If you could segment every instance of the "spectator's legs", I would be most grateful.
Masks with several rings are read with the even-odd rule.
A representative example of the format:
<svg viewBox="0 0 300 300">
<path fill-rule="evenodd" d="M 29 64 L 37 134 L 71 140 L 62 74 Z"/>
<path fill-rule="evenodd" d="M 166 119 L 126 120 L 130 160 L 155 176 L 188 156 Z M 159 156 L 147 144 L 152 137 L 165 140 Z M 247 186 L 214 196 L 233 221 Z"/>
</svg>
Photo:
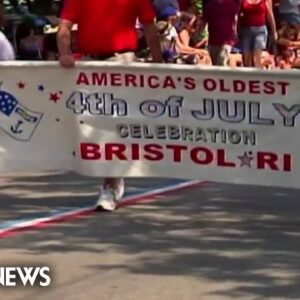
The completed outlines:
<svg viewBox="0 0 300 300">
<path fill-rule="evenodd" d="M 229 45 L 223 45 L 221 48 L 221 49 L 218 59 L 219 66 L 228 66 L 229 64 L 229 62 L 231 50 L 232 47 Z"/>
<path fill-rule="evenodd" d="M 246 67 L 253 67 L 252 53 L 250 52 L 243 52 L 243 56 L 242 54 L 243 60 L 243 65 Z"/>
<path fill-rule="evenodd" d="M 267 45 L 267 35 L 268 37 L 267 27 L 265 26 L 261 26 L 259 27 L 253 27 L 252 29 L 254 34 L 253 53 L 253 66 L 257 68 L 262 68 L 262 51 L 266 49 Z"/>
<path fill-rule="evenodd" d="M 213 65 L 216 65 L 217 59 L 217 48 L 219 47 L 209 46 L 208 48 L 209 52 L 212 62 Z"/>
<path fill-rule="evenodd" d="M 246 28 L 242 28 L 241 33 L 240 40 L 240 44 L 242 51 L 243 65 L 246 67 L 251 67 L 253 66 L 252 53 L 252 45 L 253 37 L 251 27 L 244 27 Z"/>
<path fill-rule="evenodd" d="M 209 48 L 209 52 L 212 62 L 213 65 L 218 66 L 228 66 L 229 62 L 231 48 L 232 47 L 228 45 L 225 45 L 221 46 L 210 46 Z"/>
<path fill-rule="evenodd" d="M 122 178 L 105 178 L 103 186 L 104 191 L 105 190 L 110 190 L 114 191 L 115 195 L 115 200 L 117 200 L 117 201 L 121 199 L 124 193 L 124 188 L 125 190 L 124 183 L 124 179 Z"/>
<path fill-rule="evenodd" d="M 263 68 L 262 63 L 262 50 L 258 49 L 256 50 L 254 50 L 253 55 L 253 66 L 256 68 Z"/>
</svg>

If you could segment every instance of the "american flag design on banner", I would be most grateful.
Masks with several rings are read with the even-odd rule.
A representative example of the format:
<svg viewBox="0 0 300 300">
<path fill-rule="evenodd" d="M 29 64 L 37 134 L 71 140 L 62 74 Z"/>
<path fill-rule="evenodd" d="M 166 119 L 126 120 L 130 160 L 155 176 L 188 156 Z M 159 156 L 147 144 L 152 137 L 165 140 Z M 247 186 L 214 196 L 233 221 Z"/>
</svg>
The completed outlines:
<svg viewBox="0 0 300 300">
<path fill-rule="evenodd" d="M 8 135 L 17 140 L 22 141 L 29 141 L 34 133 L 43 116 L 43 113 L 36 112 L 32 111 L 20 104 L 18 100 L 14 96 L 7 92 L 0 90 L 0 128 L 5 131 Z"/>
</svg>

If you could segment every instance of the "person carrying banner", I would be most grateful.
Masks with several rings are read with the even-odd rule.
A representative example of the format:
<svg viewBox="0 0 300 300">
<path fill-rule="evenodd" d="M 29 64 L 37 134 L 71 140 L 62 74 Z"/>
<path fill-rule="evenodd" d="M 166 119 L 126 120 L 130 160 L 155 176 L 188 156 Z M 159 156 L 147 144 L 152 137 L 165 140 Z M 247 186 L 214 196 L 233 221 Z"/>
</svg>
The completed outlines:
<svg viewBox="0 0 300 300">
<path fill-rule="evenodd" d="M 154 8 L 150 0 L 125 0 L 121 1 L 115 0 L 101 0 L 101 6 L 97 0 L 67 0 L 62 11 L 60 24 L 57 36 L 57 40 L 59 55 L 59 59 L 61 66 L 67 68 L 74 67 L 74 59 L 71 52 L 71 34 L 72 24 L 78 23 L 78 29 L 77 40 L 79 50 L 87 57 L 91 59 L 125 62 L 132 62 L 136 59 L 134 54 L 137 49 L 138 42 L 136 29 L 135 27 L 137 18 L 144 28 L 144 33 L 149 47 L 151 51 L 153 62 L 163 62 L 157 31 L 154 21 L 156 16 Z M 101 187 L 99 199 L 96 204 L 96 208 L 111 211 L 116 209 L 118 200 L 122 198 L 124 191 L 124 180 L 120 178 L 106 178 L 103 187 Z"/>
</svg>

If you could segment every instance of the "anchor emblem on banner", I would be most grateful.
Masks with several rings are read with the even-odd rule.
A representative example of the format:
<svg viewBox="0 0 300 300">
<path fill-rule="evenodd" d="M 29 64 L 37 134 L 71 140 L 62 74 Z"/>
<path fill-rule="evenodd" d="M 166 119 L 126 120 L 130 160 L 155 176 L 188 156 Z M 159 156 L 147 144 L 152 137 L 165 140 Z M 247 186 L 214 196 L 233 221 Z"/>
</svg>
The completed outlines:
<svg viewBox="0 0 300 300">
<path fill-rule="evenodd" d="M 21 127 L 24 122 L 20 120 L 13 126 L 10 127 L 12 128 L 10 128 L 12 132 L 12 133 L 16 134 L 20 134 L 24 131 L 21 129 Z"/>
<path fill-rule="evenodd" d="M 2 84 L 0 80 L 0 129 L 7 133 L 11 137 L 17 140 L 22 141 L 29 141 L 33 135 L 41 120 L 43 116 L 43 113 L 34 111 L 24 106 L 19 100 L 16 96 L 8 92 L 1 90 Z"/>
</svg>

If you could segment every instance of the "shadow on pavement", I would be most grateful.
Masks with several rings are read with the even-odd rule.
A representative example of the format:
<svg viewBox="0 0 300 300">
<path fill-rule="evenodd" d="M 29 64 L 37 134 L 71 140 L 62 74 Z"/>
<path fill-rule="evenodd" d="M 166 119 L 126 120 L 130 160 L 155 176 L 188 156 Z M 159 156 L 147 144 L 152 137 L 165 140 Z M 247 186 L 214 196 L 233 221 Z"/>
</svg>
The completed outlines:
<svg viewBox="0 0 300 300">
<path fill-rule="evenodd" d="M 18 237 L 0 240 L 0 249 L 13 249 L 25 254 L 35 256 L 43 254 L 81 252 L 99 254 L 99 264 L 93 265 L 86 264 L 86 268 L 96 271 L 101 270 L 120 270 L 135 274 L 168 275 L 210 279 L 219 282 L 230 282 L 232 288 L 212 291 L 212 294 L 241 300 L 244 296 L 251 296 L 255 299 L 300 299 L 300 221 L 299 214 L 300 204 L 298 194 L 296 190 L 215 184 L 208 184 L 203 187 L 180 192 L 167 197 L 160 197 L 160 201 L 150 204 L 124 208 L 113 214 L 103 214 L 81 219 L 80 221 L 62 224 Z M 29 202 L 31 206 L 45 207 L 62 206 L 72 203 L 77 204 L 81 201 L 86 201 L 87 194 L 97 193 L 98 181 L 76 178 L 77 185 L 62 185 L 58 191 L 66 195 L 56 197 L 45 193 L 45 185 L 37 185 L 29 179 L 20 179 L 29 183 L 26 188 L 23 184 L 19 197 L 12 196 L 4 200 L 7 211 L 20 210 Z M 111 263 L 101 260 L 101 254 L 105 255 L 112 251 L 136 256 L 135 262 Z M 45 199 L 23 200 L 30 196 L 30 192 L 44 194 Z M 8 186 L 18 192 L 19 183 L 10 182 Z M 50 181 L 41 179 L 37 183 Z"/>
</svg>

